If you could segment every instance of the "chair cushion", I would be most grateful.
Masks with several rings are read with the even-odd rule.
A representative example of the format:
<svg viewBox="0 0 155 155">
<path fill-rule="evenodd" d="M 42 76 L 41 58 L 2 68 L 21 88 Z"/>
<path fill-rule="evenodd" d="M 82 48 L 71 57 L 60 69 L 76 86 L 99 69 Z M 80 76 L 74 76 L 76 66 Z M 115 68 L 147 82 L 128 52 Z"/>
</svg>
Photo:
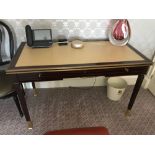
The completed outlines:
<svg viewBox="0 0 155 155">
<path fill-rule="evenodd" d="M 0 98 L 5 96 L 13 92 L 12 86 L 13 86 L 12 80 L 7 77 L 5 73 L 6 72 L 0 72 Z"/>
<path fill-rule="evenodd" d="M 68 129 L 66 129 L 53 131 L 49 131 L 44 134 L 47 135 L 109 135 L 108 129 L 104 127 L 90 127 L 86 128 L 82 128 Z"/>
</svg>

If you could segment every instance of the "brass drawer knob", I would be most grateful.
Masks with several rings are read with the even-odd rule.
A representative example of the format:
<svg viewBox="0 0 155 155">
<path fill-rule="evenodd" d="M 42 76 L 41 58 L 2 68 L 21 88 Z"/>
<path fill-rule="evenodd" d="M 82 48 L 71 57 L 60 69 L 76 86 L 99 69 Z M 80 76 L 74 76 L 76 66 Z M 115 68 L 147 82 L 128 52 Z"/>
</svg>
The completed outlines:
<svg viewBox="0 0 155 155">
<path fill-rule="evenodd" d="M 124 71 L 129 72 L 129 69 L 127 68 L 124 69 L 126 70 Z"/>
<path fill-rule="evenodd" d="M 87 74 L 87 71 L 83 71 L 84 74 Z"/>
<path fill-rule="evenodd" d="M 41 77 L 41 73 L 39 73 L 38 77 L 40 78 Z"/>
</svg>

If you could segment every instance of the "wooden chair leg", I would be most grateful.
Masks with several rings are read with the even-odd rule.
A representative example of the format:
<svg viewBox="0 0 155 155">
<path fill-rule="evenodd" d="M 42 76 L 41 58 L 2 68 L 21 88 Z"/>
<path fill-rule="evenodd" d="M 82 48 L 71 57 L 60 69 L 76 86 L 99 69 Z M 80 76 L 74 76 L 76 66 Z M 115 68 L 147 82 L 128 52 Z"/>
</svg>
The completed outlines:
<svg viewBox="0 0 155 155">
<path fill-rule="evenodd" d="M 35 82 L 32 82 L 33 92 L 34 90 L 34 96 L 37 96 L 38 95 L 37 90 L 35 84 Z"/>
<path fill-rule="evenodd" d="M 16 93 L 13 97 L 14 100 L 18 110 L 21 117 L 23 117 L 23 113 L 21 109 L 21 108 L 17 94 Z"/>
</svg>

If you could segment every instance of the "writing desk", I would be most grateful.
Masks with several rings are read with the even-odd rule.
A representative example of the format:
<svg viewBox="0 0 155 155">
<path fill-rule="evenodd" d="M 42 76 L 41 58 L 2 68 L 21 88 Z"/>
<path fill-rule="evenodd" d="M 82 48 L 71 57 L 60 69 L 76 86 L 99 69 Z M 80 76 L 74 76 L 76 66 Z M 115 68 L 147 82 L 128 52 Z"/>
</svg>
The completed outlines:
<svg viewBox="0 0 155 155">
<path fill-rule="evenodd" d="M 20 84 L 24 82 L 41 81 L 61 80 L 65 78 L 85 77 L 98 76 L 111 76 L 134 75 L 138 75 L 136 83 L 128 105 L 127 111 L 131 110 L 139 90 L 145 74 L 146 74 L 148 69 L 152 62 L 143 55 L 136 50 L 132 46 L 128 45 L 121 47 L 117 46 L 113 46 L 109 41 L 89 41 L 84 43 L 84 48 L 80 49 L 73 49 L 70 43 L 66 46 L 59 46 L 56 42 L 49 48 L 31 48 L 27 46 L 24 42 L 20 45 L 12 61 L 8 70 L 7 69 L 7 74 L 11 76 L 15 81 L 14 85 L 20 100 L 23 111 L 29 128 L 32 128 L 32 124 L 24 95 L 24 92 Z"/>
</svg>

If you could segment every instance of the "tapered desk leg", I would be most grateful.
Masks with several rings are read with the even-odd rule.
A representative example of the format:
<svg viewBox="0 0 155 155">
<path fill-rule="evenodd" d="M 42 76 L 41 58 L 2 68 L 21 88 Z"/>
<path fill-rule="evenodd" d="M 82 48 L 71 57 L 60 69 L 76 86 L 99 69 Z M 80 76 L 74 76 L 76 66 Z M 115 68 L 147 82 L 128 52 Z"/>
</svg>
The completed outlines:
<svg viewBox="0 0 155 155">
<path fill-rule="evenodd" d="M 23 89 L 21 88 L 21 84 L 20 83 L 16 83 L 14 86 L 18 95 L 20 101 L 21 107 L 23 111 L 25 117 L 28 124 L 28 129 L 32 129 L 33 127 L 33 125 L 30 118 L 29 112 L 27 107 L 25 98 Z"/>
<path fill-rule="evenodd" d="M 144 75 L 138 75 L 138 77 L 134 88 L 129 102 L 127 110 L 125 114 L 126 116 L 130 116 L 131 114 L 131 110 L 132 108 L 138 93 L 144 78 Z"/>
<path fill-rule="evenodd" d="M 37 96 L 38 95 L 37 90 L 35 84 L 35 82 L 32 82 L 33 92 L 34 90 L 34 96 Z"/>
</svg>

